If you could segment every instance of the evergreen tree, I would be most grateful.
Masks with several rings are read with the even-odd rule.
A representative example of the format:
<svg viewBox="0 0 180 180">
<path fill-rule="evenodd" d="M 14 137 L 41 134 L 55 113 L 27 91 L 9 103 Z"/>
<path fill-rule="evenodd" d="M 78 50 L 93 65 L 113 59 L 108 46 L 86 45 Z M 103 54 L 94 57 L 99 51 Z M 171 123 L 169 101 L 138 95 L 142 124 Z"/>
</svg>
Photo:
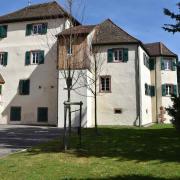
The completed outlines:
<svg viewBox="0 0 180 180">
<path fill-rule="evenodd" d="M 175 24 L 164 24 L 163 30 L 164 29 L 166 31 L 174 33 L 179 32 L 180 32 L 180 13 L 177 13 L 177 14 L 173 12 L 168 9 L 165 8 L 164 10 L 164 14 L 170 17 L 171 19 L 175 20 Z M 180 12 L 180 2 L 178 3 L 177 4 L 179 10 Z"/>
<path fill-rule="evenodd" d="M 172 99 L 171 97 L 173 103 L 172 107 L 166 108 L 166 109 L 168 113 L 172 118 L 172 119 L 171 121 L 175 128 L 180 132 L 180 97 L 175 97 L 177 96 L 172 95 Z"/>
</svg>

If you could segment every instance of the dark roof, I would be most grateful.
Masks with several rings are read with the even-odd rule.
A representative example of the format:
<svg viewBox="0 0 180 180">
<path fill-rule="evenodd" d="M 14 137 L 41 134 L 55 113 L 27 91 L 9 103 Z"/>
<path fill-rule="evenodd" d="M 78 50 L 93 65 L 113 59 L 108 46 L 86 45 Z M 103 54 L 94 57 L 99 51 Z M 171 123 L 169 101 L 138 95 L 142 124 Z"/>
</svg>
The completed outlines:
<svg viewBox="0 0 180 180">
<path fill-rule="evenodd" d="M 95 40 L 94 38 L 94 43 L 92 44 L 108 44 L 131 43 L 140 43 L 140 41 L 129 34 L 115 24 L 109 19 L 107 19 L 102 23 L 96 26 L 97 32 Z"/>
<path fill-rule="evenodd" d="M 159 42 L 155 42 L 155 43 L 144 44 L 144 46 L 148 52 L 150 56 L 168 56 L 177 57 L 177 55 L 168 49 L 163 43 Z"/>
<path fill-rule="evenodd" d="M 25 21 L 38 20 L 42 19 L 46 19 L 62 17 L 69 17 L 68 13 L 55 1 L 51 2 L 41 4 L 31 5 L 19 10 L 12 13 L 7 14 L 2 16 L 0 16 L 0 23 L 7 23 Z M 81 24 L 73 17 L 71 17 L 73 21 L 76 25 L 77 25 Z"/>
<path fill-rule="evenodd" d="M 80 26 L 76 26 L 65 30 L 59 34 L 59 36 L 63 35 L 78 34 L 88 34 L 97 26 L 93 25 L 78 25 Z"/>
<path fill-rule="evenodd" d="M 5 82 L 1 74 L 0 75 L 0 84 L 4 84 Z"/>
</svg>

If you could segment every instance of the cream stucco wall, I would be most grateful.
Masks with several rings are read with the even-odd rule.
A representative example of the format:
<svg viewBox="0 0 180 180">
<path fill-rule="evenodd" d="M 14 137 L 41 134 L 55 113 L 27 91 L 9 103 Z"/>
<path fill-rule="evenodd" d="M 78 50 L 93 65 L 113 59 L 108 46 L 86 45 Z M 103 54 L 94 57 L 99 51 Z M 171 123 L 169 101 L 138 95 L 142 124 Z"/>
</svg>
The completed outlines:
<svg viewBox="0 0 180 180">
<path fill-rule="evenodd" d="M 141 108 L 141 125 L 146 125 L 152 123 L 152 97 L 150 96 L 145 95 L 145 83 L 148 83 L 146 84 L 151 85 L 151 72 L 144 64 L 144 53 L 148 56 L 146 52 L 139 46 L 138 50 L 139 52 L 139 61 L 140 79 L 140 89 L 141 95 L 140 100 Z"/>
<path fill-rule="evenodd" d="M 138 118 L 137 106 L 138 106 L 136 99 L 137 97 L 136 74 L 136 70 L 135 66 L 137 59 L 137 46 L 135 45 L 114 45 L 110 46 L 104 46 L 100 47 L 100 51 L 99 56 L 101 60 L 102 61 L 103 61 L 102 71 L 101 71 L 100 75 L 110 75 L 111 77 L 111 92 L 109 93 L 99 93 L 98 96 L 97 101 L 98 107 L 98 124 L 101 125 L 133 125 L 137 124 Z M 107 50 L 113 48 L 128 48 L 128 53 L 129 59 L 127 63 L 108 63 L 107 60 Z M 115 108 L 119 108 L 122 109 L 122 114 L 115 114 L 114 111 Z M 99 92 L 99 87 L 98 90 Z"/>
<path fill-rule="evenodd" d="M 63 19 L 55 19 L 53 20 L 31 21 L 25 22 L 11 23 L 7 24 L 8 28 L 7 38 L 0 39 L 0 51 L 3 52 L 3 51 L 8 52 L 8 63 L 6 67 L 1 66 L 0 71 L 6 82 L 3 88 L 3 101 L 0 110 L 0 124 L 12 123 L 29 124 L 41 124 L 37 122 L 37 107 L 48 107 L 48 124 L 53 125 L 57 125 L 57 81 L 58 73 L 56 69 L 57 63 L 57 50 L 56 39 L 55 35 L 63 30 L 65 25 Z M 45 50 L 45 63 L 40 65 L 31 65 L 25 66 L 25 52 L 32 50 Z M 46 35 L 34 35 L 26 36 L 25 33 L 27 24 L 36 23 L 41 22 L 48 22 L 48 31 Z M 30 79 L 30 95 L 22 96 L 18 94 L 18 85 L 20 79 Z M 22 107 L 21 122 L 10 122 L 10 106 L 21 106 Z"/>
</svg>

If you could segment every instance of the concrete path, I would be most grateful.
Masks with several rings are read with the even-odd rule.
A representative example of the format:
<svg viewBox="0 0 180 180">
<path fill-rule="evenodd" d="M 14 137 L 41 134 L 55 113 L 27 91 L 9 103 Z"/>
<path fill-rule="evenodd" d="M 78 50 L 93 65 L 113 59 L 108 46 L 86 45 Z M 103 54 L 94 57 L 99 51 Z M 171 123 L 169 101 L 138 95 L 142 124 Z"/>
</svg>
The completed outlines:
<svg viewBox="0 0 180 180">
<path fill-rule="evenodd" d="M 60 138 L 61 133 L 62 135 L 62 130 L 58 128 L 44 127 L 27 126 L 21 125 L 0 125 L 0 157 L 7 155 L 11 153 L 19 151 L 24 149 L 29 148 L 35 145 L 46 142 L 53 139 Z"/>
</svg>

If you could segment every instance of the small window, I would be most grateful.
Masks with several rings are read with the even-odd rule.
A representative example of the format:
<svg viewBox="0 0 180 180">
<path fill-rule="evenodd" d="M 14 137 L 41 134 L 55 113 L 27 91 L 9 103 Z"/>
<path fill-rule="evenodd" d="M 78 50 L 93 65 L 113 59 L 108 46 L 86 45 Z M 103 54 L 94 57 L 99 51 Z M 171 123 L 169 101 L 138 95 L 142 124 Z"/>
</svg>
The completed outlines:
<svg viewBox="0 0 180 180">
<path fill-rule="evenodd" d="M 7 36 L 7 32 L 8 26 L 6 25 L 1 25 L 0 28 L 0 38 L 6 38 Z"/>
<path fill-rule="evenodd" d="M 114 62 L 123 61 L 123 50 L 121 49 L 114 49 L 113 54 L 113 60 Z"/>
<path fill-rule="evenodd" d="M 164 70 L 171 70 L 172 68 L 172 60 L 164 59 Z"/>
<path fill-rule="evenodd" d="M 27 24 L 26 29 L 26 36 L 33 35 L 42 35 L 47 33 L 47 23 L 40 23 L 36 24 Z"/>
<path fill-rule="evenodd" d="M 173 85 L 166 85 L 166 90 L 165 88 L 166 92 L 165 90 L 167 96 L 171 96 L 169 95 L 173 94 Z"/>
<path fill-rule="evenodd" d="M 7 52 L 0 52 L 0 65 L 2 66 L 6 66 L 7 64 Z"/>
<path fill-rule="evenodd" d="M 41 55 L 39 51 L 32 51 L 31 54 L 31 62 L 32 66 L 34 64 L 39 64 L 41 57 Z"/>
<path fill-rule="evenodd" d="M 114 114 L 122 114 L 122 109 L 120 108 L 116 108 L 118 109 L 114 109 Z"/>
<path fill-rule="evenodd" d="M 148 69 L 150 65 L 149 58 L 144 52 L 144 56 L 143 54 L 144 58 L 143 56 L 144 60 L 144 64 Z"/>
<path fill-rule="evenodd" d="M 21 121 L 21 107 L 11 107 L 10 112 L 10 121 Z"/>
<path fill-rule="evenodd" d="M 37 117 L 37 121 L 40 122 L 48 122 L 48 108 L 46 107 L 40 107 L 38 108 Z"/>
<path fill-rule="evenodd" d="M 19 83 L 19 94 L 22 95 L 29 95 L 30 93 L 30 80 L 29 79 L 27 80 L 20 80 Z"/>
<path fill-rule="evenodd" d="M 110 92 L 111 90 L 111 77 L 109 76 L 101 76 L 100 79 L 100 92 Z"/>
<path fill-rule="evenodd" d="M 72 55 L 72 44 L 71 46 L 68 42 L 68 45 L 66 47 L 67 55 Z"/>
</svg>

